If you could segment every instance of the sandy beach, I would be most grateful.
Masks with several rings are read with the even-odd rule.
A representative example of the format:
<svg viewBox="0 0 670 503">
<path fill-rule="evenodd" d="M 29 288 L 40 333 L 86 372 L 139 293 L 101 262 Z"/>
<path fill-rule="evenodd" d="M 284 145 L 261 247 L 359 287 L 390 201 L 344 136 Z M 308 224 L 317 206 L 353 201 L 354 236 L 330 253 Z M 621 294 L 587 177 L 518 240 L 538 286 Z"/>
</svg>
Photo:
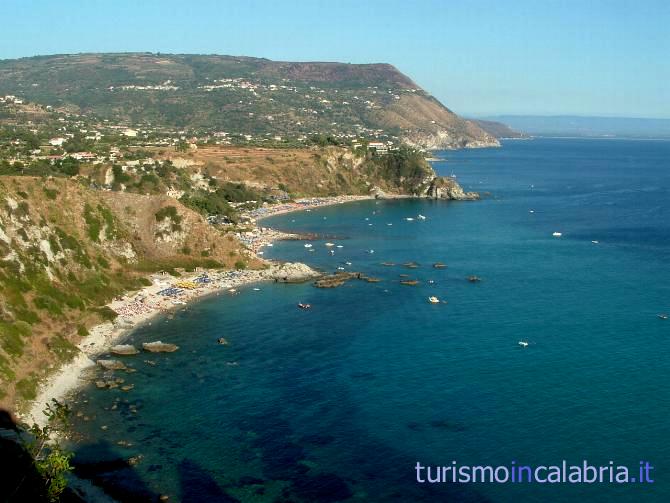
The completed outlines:
<svg viewBox="0 0 670 503">
<path fill-rule="evenodd" d="M 79 352 L 75 358 L 57 370 L 41 384 L 36 398 L 21 417 L 23 421 L 44 426 L 47 420 L 42 410 L 54 399 L 62 401 L 71 393 L 88 382 L 85 371 L 96 367 L 96 359 L 125 338 L 139 325 L 147 322 L 156 315 L 180 308 L 195 300 L 218 292 L 222 292 L 257 282 L 309 279 L 320 274 L 303 264 L 283 264 L 269 263 L 269 268 L 261 270 L 225 271 L 201 271 L 178 278 L 157 274 L 150 277 L 152 284 L 136 292 L 127 294 L 107 304 L 120 316 L 113 322 L 107 322 L 91 328 L 88 335 L 77 345 Z M 300 239 L 298 235 L 285 233 L 256 225 L 259 220 L 272 216 L 326 206 L 371 199 L 373 196 L 336 196 L 298 199 L 294 202 L 262 207 L 247 214 L 254 228 L 250 231 L 237 236 L 254 254 L 262 255 L 262 248 L 279 239 Z"/>
</svg>

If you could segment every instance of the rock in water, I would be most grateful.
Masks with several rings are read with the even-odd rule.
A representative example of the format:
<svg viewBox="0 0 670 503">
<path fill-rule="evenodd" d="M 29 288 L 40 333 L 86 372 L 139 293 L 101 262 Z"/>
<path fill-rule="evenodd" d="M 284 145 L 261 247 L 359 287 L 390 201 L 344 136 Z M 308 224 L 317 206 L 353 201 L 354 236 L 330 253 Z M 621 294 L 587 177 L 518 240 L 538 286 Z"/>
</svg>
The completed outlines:
<svg viewBox="0 0 670 503">
<path fill-rule="evenodd" d="M 123 362 L 116 360 L 97 360 L 97 364 L 107 370 L 125 370 L 127 368 Z"/>
<path fill-rule="evenodd" d="M 154 341 L 156 342 L 144 343 L 142 345 L 143 349 L 150 352 L 173 352 L 179 349 L 177 345 L 168 343 L 164 343 L 161 341 Z"/>
<path fill-rule="evenodd" d="M 303 282 L 321 276 L 318 272 L 306 265 L 301 263 L 285 263 L 268 270 L 268 277 L 278 282 L 296 283 L 299 282 Z"/>
<path fill-rule="evenodd" d="M 123 345 L 116 345 L 111 348 L 109 352 L 119 355 L 134 355 L 139 353 L 138 349 L 132 345 L 125 344 Z"/>
</svg>

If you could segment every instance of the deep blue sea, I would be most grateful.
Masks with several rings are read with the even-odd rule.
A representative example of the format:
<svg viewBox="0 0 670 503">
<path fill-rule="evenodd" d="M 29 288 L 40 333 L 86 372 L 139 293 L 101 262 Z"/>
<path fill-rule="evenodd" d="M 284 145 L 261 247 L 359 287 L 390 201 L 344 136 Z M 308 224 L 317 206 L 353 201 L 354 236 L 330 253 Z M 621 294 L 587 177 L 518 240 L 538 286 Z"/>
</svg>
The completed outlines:
<svg viewBox="0 0 670 503">
<path fill-rule="evenodd" d="M 138 372 L 121 376 L 136 387 L 132 391 L 84 389 L 76 404 L 91 420 L 75 419 L 75 428 L 84 435 L 77 447 L 79 461 L 108 460 L 100 478 L 117 483 L 117 495 L 127 488 L 170 495 L 170 501 L 328 502 L 332 501 L 457 502 L 588 502 L 668 501 L 670 497 L 670 322 L 656 315 L 670 310 L 670 141 L 540 139 L 505 142 L 500 149 L 438 152 L 437 172 L 455 176 L 465 188 L 490 194 L 478 202 L 406 201 L 368 201 L 271 218 L 262 224 L 286 230 L 324 234 L 310 252 L 298 241 L 283 242 L 265 250 L 268 258 L 303 261 L 330 272 L 342 267 L 383 279 L 378 284 L 355 281 L 337 289 L 318 289 L 310 285 L 261 284 L 243 289 L 239 296 L 215 296 L 137 330 L 130 341 L 160 340 L 179 344 L 175 354 L 125 357 Z M 467 465 L 558 465 L 565 459 L 569 464 L 628 465 L 635 477 L 641 459 L 653 465 L 652 484 L 417 484 L 415 465 Z M 135 469 L 117 469 L 114 458 L 143 455 Z M 416 287 L 400 285 L 401 273 L 421 281 Z M 330 256 L 325 241 L 343 245 Z M 426 300 L 431 294 L 449 302 L 433 305 Z M 311 303 L 310 311 L 296 309 L 297 302 Z M 409 260 L 420 264 L 414 270 L 401 265 Z M 448 264 L 448 269 L 433 269 L 437 260 Z M 477 284 L 467 281 L 469 274 L 482 278 Z M 216 344 L 224 336 L 230 345 Z"/>
</svg>

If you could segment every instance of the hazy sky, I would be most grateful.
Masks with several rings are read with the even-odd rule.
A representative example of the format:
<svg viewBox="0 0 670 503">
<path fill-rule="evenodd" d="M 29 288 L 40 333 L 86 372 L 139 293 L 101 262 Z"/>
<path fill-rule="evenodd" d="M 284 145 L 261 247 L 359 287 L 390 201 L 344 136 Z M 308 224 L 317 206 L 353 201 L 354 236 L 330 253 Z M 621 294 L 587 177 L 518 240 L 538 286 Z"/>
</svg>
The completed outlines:
<svg viewBox="0 0 670 503">
<path fill-rule="evenodd" d="M 383 62 L 392 63 L 456 112 L 473 115 L 520 114 L 556 114 L 607 115 L 670 118 L 670 0 L 596 0 L 564 1 L 534 0 L 461 1 L 436 0 L 374 1 L 356 0 L 303 1 L 125 0 L 0 0 L 0 58 L 15 58 L 40 54 L 137 51 L 245 55 L 281 60 L 339 61 L 356 63 Z"/>
</svg>

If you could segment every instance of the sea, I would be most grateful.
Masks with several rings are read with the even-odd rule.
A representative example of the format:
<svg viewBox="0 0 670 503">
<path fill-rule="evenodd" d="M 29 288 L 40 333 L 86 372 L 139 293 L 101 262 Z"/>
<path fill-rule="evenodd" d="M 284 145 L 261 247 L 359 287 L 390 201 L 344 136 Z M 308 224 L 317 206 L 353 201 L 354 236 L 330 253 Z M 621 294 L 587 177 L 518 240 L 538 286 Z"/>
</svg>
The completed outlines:
<svg viewBox="0 0 670 503">
<path fill-rule="evenodd" d="M 670 498 L 670 321 L 658 316 L 670 310 L 670 141 L 540 138 L 526 141 L 504 141 L 501 148 L 436 152 L 435 170 L 482 194 L 481 201 L 370 200 L 268 218 L 261 225 L 292 232 L 317 234 L 316 241 L 283 241 L 265 249 L 265 258 L 304 262 L 325 271 L 352 270 L 381 281 L 353 280 L 338 288 L 263 283 L 242 288 L 238 295 L 215 295 L 136 329 L 128 338 L 130 343 L 160 340 L 180 345 L 178 352 L 121 357 L 137 372 L 120 375 L 133 390 L 84 388 L 72 402 L 75 462 L 80 471 L 123 501 L 148 501 L 162 494 L 183 502 L 526 502 L 666 502 Z M 433 468 L 433 481 L 439 467 L 492 467 L 500 480 L 515 467 L 560 467 L 572 465 L 606 467 L 601 483 L 503 481 L 466 483 L 417 481 L 417 465 Z M 629 483 L 609 482 L 622 465 L 629 469 Z M 653 483 L 638 481 L 641 462 Z M 417 279 L 415 287 L 400 283 Z"/>
</svg>

